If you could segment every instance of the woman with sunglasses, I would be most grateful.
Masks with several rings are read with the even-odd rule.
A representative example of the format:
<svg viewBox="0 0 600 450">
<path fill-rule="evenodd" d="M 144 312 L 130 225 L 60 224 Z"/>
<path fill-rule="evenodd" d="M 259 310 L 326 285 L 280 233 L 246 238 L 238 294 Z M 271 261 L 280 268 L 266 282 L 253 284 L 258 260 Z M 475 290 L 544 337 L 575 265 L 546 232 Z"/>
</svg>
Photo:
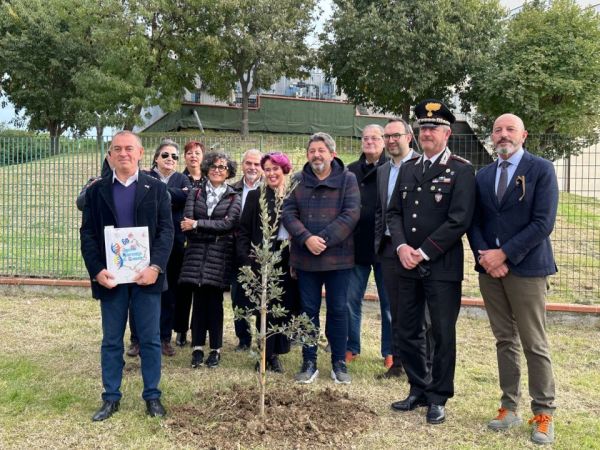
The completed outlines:
<svg viewBox="0 0 600 450">
<path fill-rule="evenodd" d="M 241 206 L 240 196 L 224 181 L 235 176 L 236 165 L 226 154 L 214 152 L 206 155 L 202 163 L 202 175 L 208 179 L 200 188 L 194 189 L 187 199 L 183 219 L 180 226 L 185 233 L 187 241 L 184 257 L 184 261 L 179 282 L 193 286 L 192 339 L 192 357 L 191 366 L 196 369 L 204 362 L 204 348 L 208 332 L 210 343 L 210 352 L 205 362 L 207 367 L 214 368 L 218 366 L 221 357 L 220 353 L 223 341 L 223 293 L 229 286 L 233 263 L 234 241 L 233 231 L 238 224 Z"/>
<path fill-rule="evenodd" d="M 190 314 L 192 303 L 192 290 L 188 284 L 179 286 L 179 294 L 176 300 L 175 306 L 173 327 L 176 334 L 176 345 L 183 347 L 188 343 L 187 338 L 187 333 L 190 327 Z M 201 166 L 205 150 L 203 142 L 191 140 L 186 143 L 184 147 L 184 154 L 185 168 L 182 173 L 187 176 L 193 188 L 200 188 L 207 178 L 202 176 Z M 181 232 L 180 224 L 176 223 L 176 230 Z"/>
<path fill-rule="evenodd" d="M 263 238 L 261 223 L 261 210 L 259 201 L 261 193 L 265 192 L 270 222 L 273 224 L 276 219 L 276 198 L 285 196 L 286 178 L 292 168 L 289 158 L 283 153 L 276 152 L 264 155 L 260 161 L 264 174 L 266 184 L 255 190 L 249 192 L 240 221 L 237 244 L 237 257 L 241 266 L 250 265 L 256 275 L 260 274 L 260 268 L 251 256 L 252 244 L 261 245 Z M 296 280 L 292 277 L 289 264 L 289 245 L 282 250 L 280 266 L 284 274 L 279 281 L 284 291 L 280 303 L 289 313 L 284 317 L 274 318 L 268 314 L 267 318 L 267 328 L 282 325 L 289 321 L 290 314 L 297 314 L 299 309 L 299 294 Z M 278 356 L 289 352 L 290 348 L 289 340 L 284 335 L 276 334 L 268 337 L 266 343 L 266 356 L 267 370 L 279 373 L 283 372 L 283 368 Z M 290 238 L 284 226 L 279 222 L 277 226 L 277 233 L 276 238 L 272 243 L 272 251 L 281 248 L 281 243 Z M 257 327 L 261 326 L 257 315 Z"/>
<path fill-rule="evenodd" d="M 162 353 L 166 356 L 172 356 L 176 353 L 171 343 L 175 304 L 179 295 L 177 282 L 180 274 L 183 257 L 185 237 L 179 226 L 182 219 L 186 199 L 192 187 L 190 182 L 186 176 L 176 171 L 179 158 L 178 144 L 171 140 L 163 140 L 158 146 L 154 154 L 152 167 L 148 174 L 158 179 L 167 185 L 171 200 L 171 208 L 175 234 L 173 245 L 167 265 L 167 290 L 163 291 L 161 299 L 161 311 L 160 328 Z"/>
</svg>

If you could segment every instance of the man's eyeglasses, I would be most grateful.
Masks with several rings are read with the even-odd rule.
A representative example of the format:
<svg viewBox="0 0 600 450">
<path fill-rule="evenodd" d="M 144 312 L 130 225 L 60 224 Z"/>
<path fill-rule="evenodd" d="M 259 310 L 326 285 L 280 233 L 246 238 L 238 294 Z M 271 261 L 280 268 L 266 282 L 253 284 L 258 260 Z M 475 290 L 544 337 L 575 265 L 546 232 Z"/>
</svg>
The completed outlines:
<svg viewBox="0 0 600 450">
<path fill-rule="evenodd" d="M 383 137 L 385 140 L 396 139 L 396 140 L 401 138 L 401 137 L 410 134 L 408 133 L 396 133 L 392 134 L 384 134 Z"/>
<path fill-rule="evenodd" d="M 214 165 L 214 164 L 209 166 L 209 170 L 216 171 L 227 171 L 228 169 L 227 165 Z"/>
<path fill-rule="evenodd" d="M 172 153 L 164 152 L 160 155 L 162 159 L 166 159 L 170 157 L 169 156 L 175 161 L 176 161 L 180 158 L 179 157 L 177 153 Z"/>
</svg>

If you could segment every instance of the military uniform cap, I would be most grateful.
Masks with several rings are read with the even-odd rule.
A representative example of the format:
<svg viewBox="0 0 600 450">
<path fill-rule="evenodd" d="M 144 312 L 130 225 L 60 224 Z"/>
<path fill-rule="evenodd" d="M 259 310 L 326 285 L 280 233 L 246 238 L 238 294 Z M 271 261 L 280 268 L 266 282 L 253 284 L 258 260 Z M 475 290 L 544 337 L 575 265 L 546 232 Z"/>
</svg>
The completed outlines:
<svg viewBox="0 0 600 450">
<path fill-rule="evenodd" d="M 445 125 L 449 126 L 455 122 L 455 117 L 448 107 L 441 101 L 434 99 L 426 99 L 417 104 L 414 109 L 414 113 L 415 113 L 419 127 L 433 127 L 441 125 Z"/>
</svg>

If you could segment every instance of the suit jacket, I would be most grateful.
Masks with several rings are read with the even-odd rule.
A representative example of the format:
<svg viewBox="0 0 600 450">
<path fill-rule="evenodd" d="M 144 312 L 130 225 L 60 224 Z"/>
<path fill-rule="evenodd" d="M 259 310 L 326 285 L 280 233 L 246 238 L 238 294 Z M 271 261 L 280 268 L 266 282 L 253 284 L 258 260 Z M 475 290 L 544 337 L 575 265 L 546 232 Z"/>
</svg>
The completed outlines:
<svg viewBox="0 0 600 450">
<path fill-rule="evenodd" d="M 150 251 L 150 265 L 155 264 L 161 268 L 162 272 L 155 283 L 149 286 L 138 287 L 147 293 L 161 293 L 163 288 L 165 272 L 173 241 L 173 227 L 169 197 L 166 185 L 140 171 L 138 178 L 134 205 L 135 211 L 135 226 L 147 226 L 149 231 Z M 102 179 L 90 186 L 87 190 L 80 235 L 82 255 L 92 283 L 92 293 L 94 298 L 105 300 L 111 299 L 115 294 L 116 289 L 107 289 L 96 282 L 94 277 L 102 270 L 106 268 L 106 262 L 104 232 L 105 226 L 116 226 L 117 222 L 112 190 L 112 176 Z"/>
<path fill-rule="evenodd" d="M 478 259 L 478 250 L 493 249 L 498 248 L 496 238 L 507 257 L 507 263 L 509 270 L 520 276 L 529 277 L 547 276 L 556 273 L 557 270 L 549 237 L 553 229 L 557 211 L 559 191 L 555 171 L 551 162 L 525 151 L 501 201 L 498 202 L 495 190 L 495 182 L 497 162 L 492 163 L 478 171 L 476 178 L 476 207 L 473 223 L 468 234 L 470 245 L 476 260 Z M 480 265 L 476 263 L 476 271 L 486 273 Z"/>
<path fill-rule="evenodd" d="M 431 260 L 421 262 L 421 267 L 429 267 L 430 271 L 429 280 L 462 281 L 464 272 L 464 253 L 461 238 L 471 224 L 475 202 L 475 180 L 473 166 L 462 158 L 452 154 L 447 148 L 425 174 L 423 174 L 423 157 L 409 161 L 402 165 L 386 217 L 391 234 L 392 243 L 395 249 L 402 244 L 407 244 L 416 249 L 421 249 Z M 419 269 L 406 270 L 401 266 L 402 275 L 411 278 L 420 278 Z"/>
<path fill-rule="evenodd" d="M 360 218 L 353 232 L 355 255 L 355 263 L 362 265 L 370 265 L 375 262 L 374 245 L 374 236 L 377 190 L 377 184 L 378 168 L 387 163 L 388 157 L 382 154 L 375 165 L 367 164 L 366 158 L 363 152 L 358 160 L 348 165 L 348 170 L 355 174 L 359 187 L 361 200 L 360 207 Z"/>
<path fill-rule="evenodd" d="M 391 167 L 391 159 L 377 168 L 377 192 L 375 210 L 374 241 L 374 250 L 376 255 L 379 255 L 382 250 L 382 243 L 387 225 L 386 219 L 387 207 L 388 186 Z M 410 156 L 407 161 L 417 158 L 420 156 L 416 151 L 410 150 Z"/>
</svg>

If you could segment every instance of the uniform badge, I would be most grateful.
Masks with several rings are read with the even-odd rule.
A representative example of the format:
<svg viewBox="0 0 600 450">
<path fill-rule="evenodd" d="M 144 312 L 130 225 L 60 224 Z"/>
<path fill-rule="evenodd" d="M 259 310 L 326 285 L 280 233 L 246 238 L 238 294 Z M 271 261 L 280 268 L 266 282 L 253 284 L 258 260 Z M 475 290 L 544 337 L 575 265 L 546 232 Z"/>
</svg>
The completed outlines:
<svg viewBox="0 0 600 450">
<path fill-rule="evenodd" d="M 443 197 L 444 196 L 440 193 L 436 193 L 434 197 L 436 202 L 440 203 Z"/>
<path fill-rule="evenodd" d="M 403 191 L 402 198 L 405 199 L 406 199 L 407 194 L 406 190 L 404 193 Z"/>
</svg>

